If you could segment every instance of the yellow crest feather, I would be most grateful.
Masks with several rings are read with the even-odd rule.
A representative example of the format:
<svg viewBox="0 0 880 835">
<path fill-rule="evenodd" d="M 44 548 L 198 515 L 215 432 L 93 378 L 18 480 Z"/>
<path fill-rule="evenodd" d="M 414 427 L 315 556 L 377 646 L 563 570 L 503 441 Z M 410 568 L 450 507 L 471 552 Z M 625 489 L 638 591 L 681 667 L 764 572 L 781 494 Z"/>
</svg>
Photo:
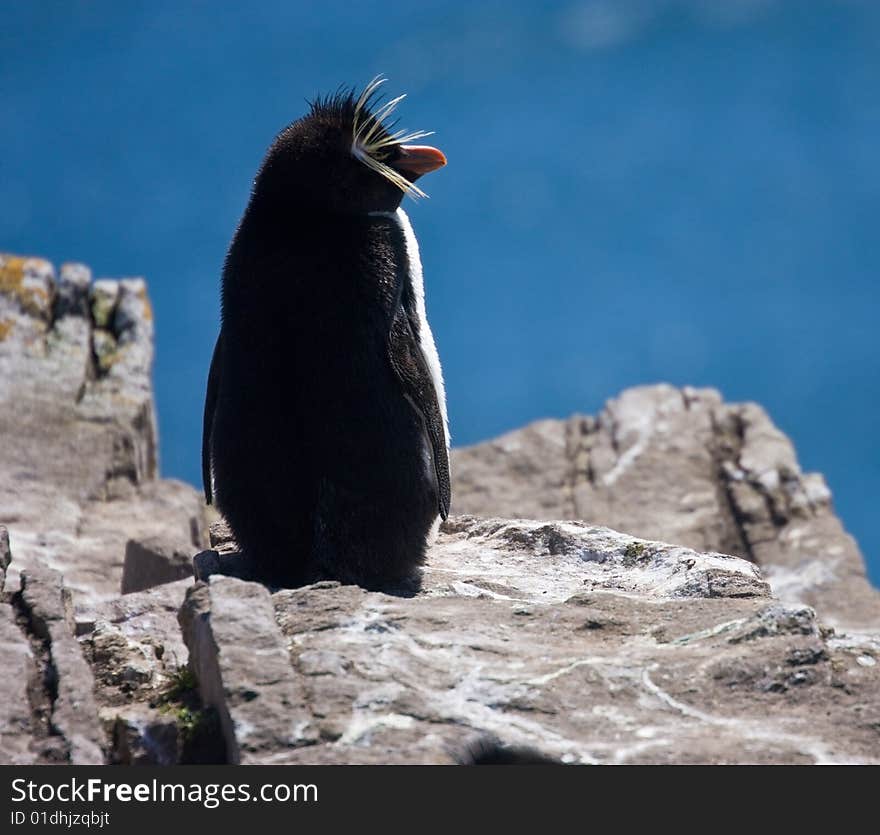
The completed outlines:
<svg viewBox="0 0 880 835">
<path fill-rule="evenodd" d="M 408 180 L 404 175 L 387 165 L 381 158 L 383 151 L 392 146 L 424 138 L 434 132 L 397 130 L 392 133 L 385 130 L 384 124 L 407 94 L 399 95 L 385 103 L 374 113 L 369 112 L 370 99 L 374 96 L 379 88 L 387 79 L 380 75 L 371 80 L 360 95 L 355 105 L 354 130 L 352 145 L 352 154 L 370 168 L 378 173 L 405 193 L 415 198 L 427 197 L 426 193 Z"/>
</svg>

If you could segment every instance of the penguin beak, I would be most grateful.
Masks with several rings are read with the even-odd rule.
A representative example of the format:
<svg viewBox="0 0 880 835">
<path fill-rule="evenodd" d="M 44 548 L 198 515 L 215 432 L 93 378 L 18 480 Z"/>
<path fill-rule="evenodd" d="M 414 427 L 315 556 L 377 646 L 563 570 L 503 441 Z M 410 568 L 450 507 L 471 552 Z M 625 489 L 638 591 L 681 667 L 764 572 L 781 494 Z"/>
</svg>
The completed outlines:
<svg viewBox="0 0 880 835">
<path fill-rule="evenodd" d="M 401 156 L 389 166 L 413 181 L 423 175 L 442 167 L 448 163 L 444 154 L 439 150 L 430 146 L 402 145 L 399 148 Z"/>
</svg>

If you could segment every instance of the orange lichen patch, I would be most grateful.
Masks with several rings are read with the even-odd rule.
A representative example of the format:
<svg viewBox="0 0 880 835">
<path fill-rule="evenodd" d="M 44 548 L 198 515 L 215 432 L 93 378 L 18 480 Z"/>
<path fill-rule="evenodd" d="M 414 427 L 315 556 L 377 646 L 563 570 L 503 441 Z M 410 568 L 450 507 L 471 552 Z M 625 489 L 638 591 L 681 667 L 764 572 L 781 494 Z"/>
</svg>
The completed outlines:
<svg viewBox="0 0 880 835">
<path fill-rule="evenodd" d="M 28 263 L 37 260 L 16 256 L 6 256 L 0 259 L 0 293 L 15 297 L 23 311 L 31 315 L 41 318 L 46 318 L 49 314 L 51 297 L 46 288 L 28 280 Z"/>
<path fill-rule="evenodd" d="M 143 284 L 137 291 L 137 295 L 143 304 L 143 315 L 145 320 L 152 321 L 153 317 L 153 311 L 151 303 L 147 294 L 146 288 Z"/>
<path fill-rule="evenodd" d="M 25 258 L 14 256 L 9 256 L 0 260 L 0 291 L 12 295 L 16 295 L 21 291 L 23 284 Z"/>
<path fill-rule="evenodd" d="M 0 342 L 4 341 L 8 336 L 12 329 L 14 324 L 14 320 L 8 319 L 0 320 Z"/>
<path fill-rule="evenodd" d="M 153 317 L 153 309 L 146 290 L 146 286 L 141 286 L 137 291 L 137 296 L 143 304 L 143 316 L 146 321 L 152 321 Z"/>
</svg>

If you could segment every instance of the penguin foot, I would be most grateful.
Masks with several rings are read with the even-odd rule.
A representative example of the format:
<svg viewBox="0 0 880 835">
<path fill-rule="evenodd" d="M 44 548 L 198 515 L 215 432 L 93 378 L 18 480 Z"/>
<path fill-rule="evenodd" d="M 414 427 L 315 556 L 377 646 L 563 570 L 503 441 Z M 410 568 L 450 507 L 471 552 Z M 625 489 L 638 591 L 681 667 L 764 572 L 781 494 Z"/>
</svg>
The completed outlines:
<svg viewBox="0 0 880 835">
<path fill-rule="evenodd" d="M 212 576 L 228 576 L 247 581 L 262 583 L 272 590 L 283 588 L 294 588 L 309 584 L 312 581 L 299 574 L 281 574 L 276 571 L 267 570 L 266 567 L 248 558 L 244 552 L 221 553 L 215 550 L 208 550 L 196 554 L 192 561 L 195 581 L 206 581 Z"/>
<path fill-rule="evenodd" d="M 193 573 L 196 581 L 207 581 L 212 575 L 220 575 L 233 577 L 244 580 L 256 580 L 254 568 L 240 552 L 222 554 L 215 550 L 205 550 L 193 556 Z"/>
</svg>

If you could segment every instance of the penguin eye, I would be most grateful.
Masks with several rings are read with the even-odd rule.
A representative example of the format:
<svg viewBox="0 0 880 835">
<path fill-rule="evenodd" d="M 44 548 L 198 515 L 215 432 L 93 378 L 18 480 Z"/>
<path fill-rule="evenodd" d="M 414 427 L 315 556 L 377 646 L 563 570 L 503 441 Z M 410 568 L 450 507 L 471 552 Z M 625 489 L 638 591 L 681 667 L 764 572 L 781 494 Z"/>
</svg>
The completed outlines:
<svg viewBox="0 0 880 835">
<path fill-rule="evenodd" d="M 378 88 L 387 80 L 377 75 L 364 90 L 355 105 L 351 151 L 353 156 L 407 194 L 417 197 L 426 197 L 424 192 L 387 164 L 398 147 L 402 144 L 429 136 L 433 132 L 396 130 L 386 127 L 384 123 L 392 114 L 400 102 L 405 98 L 405 94 L 396 97 L 378 107 L 374 113 L 371 108 L 379 103 L 376 99 Z"/>
</svg>

